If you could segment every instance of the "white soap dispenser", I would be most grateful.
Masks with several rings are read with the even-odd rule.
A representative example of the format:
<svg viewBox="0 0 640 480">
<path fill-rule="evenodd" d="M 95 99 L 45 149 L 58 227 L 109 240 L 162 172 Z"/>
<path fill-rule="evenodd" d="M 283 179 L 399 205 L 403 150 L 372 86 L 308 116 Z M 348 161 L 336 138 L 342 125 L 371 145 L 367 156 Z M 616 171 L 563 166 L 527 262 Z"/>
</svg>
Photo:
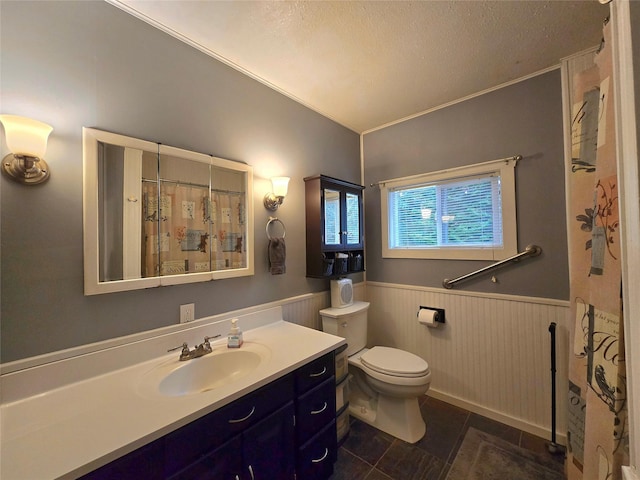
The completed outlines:
<svg viewBox="0 0 640 480">
<path fill-rule="evenodd" d="M 242 332 L 237 325 L 238 318 L 235 318 L 231 320 L 232 327 L 228 335 L 228 348 L 238 348 L 242 345 L 243 341 L 243 336 Z"/>
</svg>

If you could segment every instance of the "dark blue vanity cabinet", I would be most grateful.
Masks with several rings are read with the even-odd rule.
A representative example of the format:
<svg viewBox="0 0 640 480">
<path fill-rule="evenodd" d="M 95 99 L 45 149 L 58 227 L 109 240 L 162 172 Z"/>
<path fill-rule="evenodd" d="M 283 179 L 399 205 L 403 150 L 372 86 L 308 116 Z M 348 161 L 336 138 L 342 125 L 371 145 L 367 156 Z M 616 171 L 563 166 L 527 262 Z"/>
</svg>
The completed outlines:
<svg viewBox="0 0 640 480">
<path fill-rule="evenodd" d="M 293 372 L 207 415 L 84 476 L 83 480 L 141 479 L 150 480 L 323 480 L 331 475 L 336 457 L 335 394 L 335 370 L 334 353 L 330 352 Z"/>
<path fill-rule="evenodd" d="M 300 368 L 296 373 L 296 391 L 297 395 L 296 410 L 296 430 L 297 450 L 296 461 L 297 479 L 302 480 L 319 480 L 328 478 L 333 472 L 333 466 L 337 457 L 336 425 L 335 421 L 336 407 L 335 368 L 334 351 Z"/>
</svg>

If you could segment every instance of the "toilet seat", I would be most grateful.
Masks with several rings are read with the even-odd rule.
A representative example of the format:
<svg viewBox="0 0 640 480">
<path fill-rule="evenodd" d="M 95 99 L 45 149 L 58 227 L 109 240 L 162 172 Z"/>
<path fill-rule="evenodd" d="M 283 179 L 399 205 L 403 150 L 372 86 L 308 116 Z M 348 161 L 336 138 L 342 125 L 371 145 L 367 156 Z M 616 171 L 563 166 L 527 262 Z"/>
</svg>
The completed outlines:
<svg viewBox="0 0 640 480">
<path fill-rule="evenodd" d="M 429 367 L 426 361 L 414 354 L 401 350 L 388 347 L 376 346 L 364 352 L 360 357 L 360 360 L 363 365 L 376 372 L 386 375 L 397 377 L 413 378 L 422 377 L 429 373 Z"/>
</svg>

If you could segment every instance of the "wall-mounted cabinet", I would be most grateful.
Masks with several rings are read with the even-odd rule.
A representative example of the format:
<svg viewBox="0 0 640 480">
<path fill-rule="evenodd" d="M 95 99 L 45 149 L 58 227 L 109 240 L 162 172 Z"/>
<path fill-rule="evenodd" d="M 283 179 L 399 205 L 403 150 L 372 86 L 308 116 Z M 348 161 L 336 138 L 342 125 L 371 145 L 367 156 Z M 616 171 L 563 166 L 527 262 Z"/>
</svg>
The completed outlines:
<svg viewBox="0 0 640 480">
<path fill-rule="evenodd" d="M 362 186 L 322 175 L 305 178 L 306 243 L 307 277 L 333 278 L 364 271 L 364 236 Z"/>
</svg>

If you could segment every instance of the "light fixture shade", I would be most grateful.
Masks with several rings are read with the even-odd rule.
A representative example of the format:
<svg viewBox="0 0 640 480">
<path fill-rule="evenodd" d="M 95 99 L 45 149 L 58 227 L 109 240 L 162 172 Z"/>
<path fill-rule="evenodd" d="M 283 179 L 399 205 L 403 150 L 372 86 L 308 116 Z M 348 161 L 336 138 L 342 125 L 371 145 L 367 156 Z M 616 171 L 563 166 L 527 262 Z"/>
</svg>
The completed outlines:
<svg viewBox="0 0 640 480">
<path fill-rule="evenodd" d="M 14 155 L 34 157 L 40 159 L 44 157 L 46 150 L 48 137 L 53 129 L 51 126 L 39 121 L 15 115 L 0 115 L 0 121 L 4 126 L 6 142 L 9 149 Z"/>
<path fill-rule="evenodd" d="M 273 193 L 276 197 L 286 197 L 288 189 L 288 184 L 290 180 L 290 177 L 273 177 L 271 178 Z"/>
</svg>

